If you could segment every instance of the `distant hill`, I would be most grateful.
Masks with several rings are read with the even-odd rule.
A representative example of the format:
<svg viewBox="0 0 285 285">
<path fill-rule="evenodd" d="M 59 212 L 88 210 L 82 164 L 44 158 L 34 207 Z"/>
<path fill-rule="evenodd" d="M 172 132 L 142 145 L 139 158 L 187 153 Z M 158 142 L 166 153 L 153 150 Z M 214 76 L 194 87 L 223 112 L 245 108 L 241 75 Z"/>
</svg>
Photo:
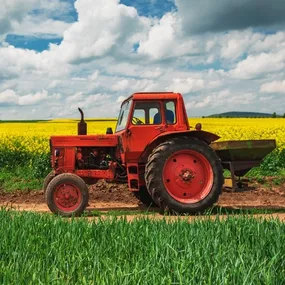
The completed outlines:
<svg viewBox="0 0 285 285">
<path fill-rule="evenodd" d="M 227 112 L 218 114 L 214 114 L 206 117 L 213 118 L 250 118 L 272 118 L 272 114 L 267 113 L 249 112 L 242 112 L 235 111 L 231 112 Z M 277 117 L 281 117 L 283 116 L 277 115 L 275 116 Z"/>
</svg>

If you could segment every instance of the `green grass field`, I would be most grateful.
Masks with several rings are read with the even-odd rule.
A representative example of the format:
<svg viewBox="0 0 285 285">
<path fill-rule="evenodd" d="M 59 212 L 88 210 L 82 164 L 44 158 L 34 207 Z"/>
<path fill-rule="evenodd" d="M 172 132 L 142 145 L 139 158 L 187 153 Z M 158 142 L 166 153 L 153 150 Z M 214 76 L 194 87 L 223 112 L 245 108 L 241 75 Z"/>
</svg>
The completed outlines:
<svg viewBox="0 0 285 285">
<path fill-rule="evenodd" d="M 112 217 L 106 221 L 100 220 L 91 223 L 84 219 L 68 220 L 48 215 L 41 215 L 30 213 L 19 213 L 1 210 L 0 215 L 1 236 L 0 243 L 0 284 L 7 284 L 146 284 L 270 284 L 285 284 L 285 225 L 276 219 L 268 221 L 245 217 L 230 217 L 225 220 L 205 221 L 197 220 L 191 223 L 179 221 L 168 224 L 164 221 L 152 221 L 145 218 L 129 223 L 125 220 Z"/>
</svg>

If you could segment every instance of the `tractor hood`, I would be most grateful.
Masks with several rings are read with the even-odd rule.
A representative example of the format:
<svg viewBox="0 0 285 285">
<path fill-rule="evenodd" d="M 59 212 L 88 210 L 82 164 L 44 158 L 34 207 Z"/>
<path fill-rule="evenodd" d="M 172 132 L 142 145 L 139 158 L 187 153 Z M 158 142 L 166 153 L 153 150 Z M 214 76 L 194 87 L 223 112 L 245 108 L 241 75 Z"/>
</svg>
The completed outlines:
<svg viewBox="0 0 285 285">
<path fill-rule="evenodd" d="M 51 136 L 51 145 L 55 147 L 77 147 L 81 146 L 92 147 L 114 147 L 118 145 L 118 137 L 117 135 L 109 134 L 104 134 L 100 135 L 86 135 L 64 136 Z"/>
</svg>

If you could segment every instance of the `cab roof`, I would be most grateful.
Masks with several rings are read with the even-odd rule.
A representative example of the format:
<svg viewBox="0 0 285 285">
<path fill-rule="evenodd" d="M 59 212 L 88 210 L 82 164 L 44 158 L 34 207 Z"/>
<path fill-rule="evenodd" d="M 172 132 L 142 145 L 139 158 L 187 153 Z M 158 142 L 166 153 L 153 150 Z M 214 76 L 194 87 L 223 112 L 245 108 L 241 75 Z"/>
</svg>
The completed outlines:
<svg viewBox="0 0 285 285">
<path fill-rule="evenodd" d="M 139 93 L 135 93 L 130 96 L 125 100 L 124 99 L 123 103 L 131 99 L 136 100 L 158 100 L 169 99 L 173 99 L 182 98 L 182 96 L 180 93 L 168 92 L 137 92 Z"/>
</svg>

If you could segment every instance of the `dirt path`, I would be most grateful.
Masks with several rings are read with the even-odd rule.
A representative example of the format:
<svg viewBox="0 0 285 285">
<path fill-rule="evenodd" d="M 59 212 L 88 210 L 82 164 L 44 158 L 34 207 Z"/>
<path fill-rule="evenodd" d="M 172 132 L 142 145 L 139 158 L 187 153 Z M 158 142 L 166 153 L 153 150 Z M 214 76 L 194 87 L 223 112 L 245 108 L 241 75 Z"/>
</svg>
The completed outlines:
<svg viewBox="0 0 285 285">
<path fill-rule="evenodd" d="M 252 185 L 243 192 L 232 192 L 224 189 L 216 206 L 217 213 L 224 214 L 222 213 L 240 214 L 242 209 L 269 209 L 273 216 L 285 221 L 285 184 L 280 186 L 265 188 L 260 185 Z M 101 182 L 90 188 L 90 202 L 87 209 L 92 217 L 95 213 L 103 215 L 107 212 L 114 211 L 131 213 L 126 217 L 131 220 L 141 215 L 140 213 L 144 212 L 144 216 L 153 217 L 157 219 L 164 218 L 159 212 L 158 208 L 147 209 L 142 205 L 138 201 L 127 189 L 125 185 L 117 185 Z M 50 212 L 45 202 L 43 191 L 32 191 L 28 193 L 19 192 L 7 193 L 0 192 L 0 207 L 4 207 L 21 211 L 46 212 Z M 198 217 L 190 216 L 183 218 L 191 220 Z M 146 210 L 152 213 L 145 216 Z M 168 217 L 168 219 L 177 219 L 177 217 Z"/>
</svg>

